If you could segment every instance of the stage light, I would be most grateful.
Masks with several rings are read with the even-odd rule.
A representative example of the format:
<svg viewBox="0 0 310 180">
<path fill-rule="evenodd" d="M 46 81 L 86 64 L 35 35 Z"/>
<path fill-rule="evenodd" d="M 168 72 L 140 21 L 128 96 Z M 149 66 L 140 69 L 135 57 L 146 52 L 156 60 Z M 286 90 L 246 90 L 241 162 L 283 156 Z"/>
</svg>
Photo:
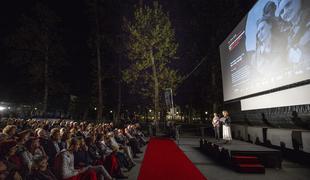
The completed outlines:
<svg viewBox="0 0 310 180">
<path fill-rule="evenodd" d="M 6 108 L 9 110 L 12 108 L 10 107 Z"/>
<path fill-rule="evenodd" d="M 0 111 L 4 111 L 6 108 L 7 107 L 0 106 Z"/>
<path fill-rule="evenodd" d="M 152 112 L 151 108 L 149 111 L 150 112 Z"/>
<path fill-rule="evenodd" d="M 110 113 L 113 113 L 112 109 L 111 111 L 110 109 Z"/>
<path fill-rule="evenodd" d="M 35 107 L 34 110 L 35 110 L 39 109 Z"/>
<path fill-rule="evenodd" d="M 206 110 L 205 114 L 207 115 L 208 113 Z"/>
<path fill-rule="evenodd" d="M 94 108 L 95 112 L 97 109 L 95 106 Z"/>
</svg>

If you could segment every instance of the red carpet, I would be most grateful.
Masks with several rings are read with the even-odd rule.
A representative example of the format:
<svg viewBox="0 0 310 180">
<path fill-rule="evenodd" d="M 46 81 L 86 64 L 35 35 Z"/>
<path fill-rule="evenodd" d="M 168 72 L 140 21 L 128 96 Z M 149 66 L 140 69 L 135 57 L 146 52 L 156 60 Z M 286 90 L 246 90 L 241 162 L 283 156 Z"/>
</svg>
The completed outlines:
<svg viewBox="0 0 310 180">
<path fill-rule="evenodd" d="M 186 156 L 177 146 L 173 141 L 168 139 L 152 138 L 149 142 L 140 171 L 138 178 L 138 180 L 206 180 L 206 179 L 190 160 Z"/>
</svg>

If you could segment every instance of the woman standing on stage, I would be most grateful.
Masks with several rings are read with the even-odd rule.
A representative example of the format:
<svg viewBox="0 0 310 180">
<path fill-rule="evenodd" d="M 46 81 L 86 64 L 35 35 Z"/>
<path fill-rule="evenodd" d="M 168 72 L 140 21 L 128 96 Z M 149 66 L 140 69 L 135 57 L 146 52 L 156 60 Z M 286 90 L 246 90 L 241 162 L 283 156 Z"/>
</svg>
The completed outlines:
<svg viewBox="0 0 310 180">
<path fill-rule="evenodd" d="M 230 119 L 228 111 L 224 110 L 223 112 L 222 110 L 223 118 L 222 116 L 221 121 L 223 124 L 223 138 L 225 141 L 225 143 L 231 143 L 232 139 L 231 132 L 230 123 L 231 125 L 231 117 Z"/>
</svg>

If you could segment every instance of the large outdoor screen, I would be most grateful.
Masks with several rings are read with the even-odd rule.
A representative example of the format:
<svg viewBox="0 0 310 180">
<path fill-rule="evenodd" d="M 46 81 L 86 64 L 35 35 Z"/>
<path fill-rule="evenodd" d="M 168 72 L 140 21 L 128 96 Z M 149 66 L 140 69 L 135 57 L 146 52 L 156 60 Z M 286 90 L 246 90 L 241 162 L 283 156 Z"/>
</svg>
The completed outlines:
<svg viewBox="0 0 310 180">
<path fill-rule="evenodd" d="M 224 101 L 230 100 L 261 92 L 303 81 L 310 79 L 310 0 L 259 0 L 246 16 L 220 46 L 221 63 L 223 84 Z"/>
</svg>

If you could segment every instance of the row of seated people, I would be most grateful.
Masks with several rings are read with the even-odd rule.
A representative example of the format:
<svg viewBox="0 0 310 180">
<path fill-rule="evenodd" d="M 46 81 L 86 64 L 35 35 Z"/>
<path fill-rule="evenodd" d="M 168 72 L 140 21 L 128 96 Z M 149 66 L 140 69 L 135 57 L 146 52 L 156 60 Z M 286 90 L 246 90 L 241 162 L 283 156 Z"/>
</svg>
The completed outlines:
<svg viewBox="0 0 310 180">
<path fill-rule="evenodd" d="M 135 165 L 134 158 L 138 158 L 137 154 L 141 153 L 140 148 L 147 143 L 146 138 L 140 130 L 139 124 L 135 124 L 124 126 L 127 128 L 119 129 L 114 128 L 112 123 L 108 124 L 98 124 L 83 122 L 79 123 L 70 121 L 15 120 L 8 120 L 3 128 L 0 127 L 0 158 L 0 180 L 18 180 L 22 179 L 31 180 L 53 180 L 57 179 L 74 180 L 87 180 L 123 178 L 128 178 L 122 173 L 127 169 L 128 172 Z"/>
</svg>

